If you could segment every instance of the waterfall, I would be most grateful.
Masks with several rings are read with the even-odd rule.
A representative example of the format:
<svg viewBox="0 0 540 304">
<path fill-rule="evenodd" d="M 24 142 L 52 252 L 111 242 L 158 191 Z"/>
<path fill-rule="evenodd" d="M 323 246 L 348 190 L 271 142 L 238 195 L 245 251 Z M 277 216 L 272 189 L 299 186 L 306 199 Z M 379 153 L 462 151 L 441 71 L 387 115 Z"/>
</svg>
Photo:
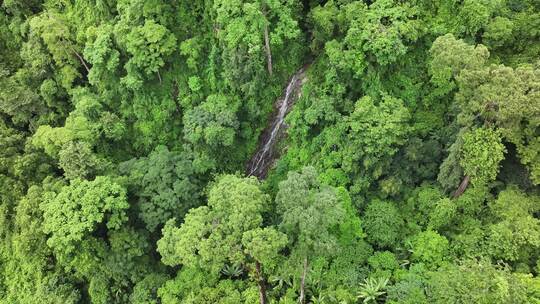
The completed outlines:
<svg viewBox="0 0 540 304">
<path fill-rule="evenodd" d="M 276 104 L 277 106 L 277 110 L 273 115 L 269 127 L 262 133 L 259 144 L 259 147 L 247 166 L 246 172 L 248 176 L 255 176 L 261 179 L 265 177 L 267 172 L 277 156 L 275 151 L 276 145 L 281 137 L 286 126 L 285 125 L 284 119 L 294 103 L 298 98 L 301 92 L 301 88 L 306 79 L 305 71 L 307 67 L 304 67 L 295 73 L 288 83 L 283 95 Z"/>
</svg>

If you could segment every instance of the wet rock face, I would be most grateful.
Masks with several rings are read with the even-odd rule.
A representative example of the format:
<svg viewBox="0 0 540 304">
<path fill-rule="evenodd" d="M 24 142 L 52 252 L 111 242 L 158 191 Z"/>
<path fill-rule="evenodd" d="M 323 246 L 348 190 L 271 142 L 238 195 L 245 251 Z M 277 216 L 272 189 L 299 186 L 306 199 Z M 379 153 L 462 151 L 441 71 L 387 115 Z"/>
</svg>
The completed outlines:
<svg viewBox="0 0 540 304">
<path fill-rule="evenodd" d="M 303 66 L 300 70 L 296 72 L 290 80 L 283 94 L 275 104 L 275 109 L 270 119 L 268 127 L 264 130 L 259 139 L 259 144 L 257 149 L 253 156 L 248 163 L 246 167 L 246 174 L 249 176 L 255 176 L 261 179 L 265 178 L 269 170 L 279 156 L 279 151 L 275 148 L 279 142 L 286 134 L 286 126 L 284 120 L 287 114 L 291 109 L 294 103 L 300 97 L 302 85 L 307 81 L 306 73 L 307 66 Z"/>
</svg>

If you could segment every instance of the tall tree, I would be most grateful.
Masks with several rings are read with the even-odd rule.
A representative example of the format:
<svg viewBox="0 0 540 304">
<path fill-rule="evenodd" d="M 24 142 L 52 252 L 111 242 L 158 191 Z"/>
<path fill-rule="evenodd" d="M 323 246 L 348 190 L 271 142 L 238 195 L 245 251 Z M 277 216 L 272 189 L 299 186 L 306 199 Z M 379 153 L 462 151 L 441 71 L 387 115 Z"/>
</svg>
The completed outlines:
<svg viewBox="0 0 540 304">
<path fill-rule="evenodd" d="M 193 165 L 193 161 L 189 154 L 170 151 L 165 146 L 159 146 L 146 157 L 133 159 L 120 165 L 120 171 L 128 176 L 128 182 L 131 191 L 138 199 L 136 206 L 139 216 L 149 231 L 153 232 L 160 228 L 170 219 L 176 217 L 182 219 L 189 209 L 200 205 L 200 182 L 197 175 L 197 167 Z"/>
<path fill-rule="evenodd" d="M 321 256 L 329 256 L 340 251 L 335 231 L 344 215 L 343 205 L 333 188 L 319 183 L 317 173 L 313 167 L 306 167 L 300 172 L 289 172 L 286 180 L 280 183 L 276 197 L 276 212 L 280 218 L 279 229 L 288 235 L 289 241 L 288 246 L 291 251 L 289 259 L 290 265 L 301 265 L 299 299 L 302 304 L 306 302 L 306 277 L 308 273 L 310 261 Z"/>
<path fill-rule="evenodd" d="M 298 5 L 294 0 L 257 0 L 243 1 L 239 0 L 229 1 L 220 0 L 214 3 L 214 8 L 217 13 L 216 21 L 219 27 L 218 37 L 223 40 L 227 49 L 242 53 L 238 54 L 230 53 L 230 56 L 247 55 L 256 62 L 260 62 L 260 57 L 265 56 L 267 69 L 271 77 L 273 73 L 272 47 L 281 48 L 288 42 L 299 37 L 300 33 L 297 20 L 294 15 Z"/>
<path fill-rule="evenodd" d="M 190 210 L 179 228 L 175 226 L 174 220 L 170 220 L 163 229 L 163 237 L 158 242 L 158 250 L 162 256 L 162 262 L 169 266 L 182 265 L 189 267 L 201 268 L 215 274 L 219 273 L 226 265 L 239 266 L 242 271 L 247 268 L 253 280 L 258 284 L 261 304 L 266 303 L 265 281 L 262 266 L 273 267 L 279 252 L 287 243 L 287 237 L 283 234 L 270 227 L 263 228 L 263 220 L 262 213 L 267 208 L 268 198 L 258 187 L 258 181 L 252 177 L 243 179 L 235 176 L 227 175 L 219 178 L 210 190 L 208 197 L 208 206 L 199 207 Z"/>
<path fill-rule="evenodd" d="M 91 237 L 91 233 L 102 225 L 111 230 L 119 229 L 127 219 L 126 211 L 129 207 L 126 196 L 126 190 L 109 177 L 100 176 L 93 181 L 75 180 L 68 186 L 63 187 L 57 195 L 52 194 L 40 206 L 44 213 L 44 220 L 43 227 L 45 232 L 51 235 L 47 243 L 60 253 L 69 254 L 75 251 L 79 242 L 86 237 Z"/>
</svg>

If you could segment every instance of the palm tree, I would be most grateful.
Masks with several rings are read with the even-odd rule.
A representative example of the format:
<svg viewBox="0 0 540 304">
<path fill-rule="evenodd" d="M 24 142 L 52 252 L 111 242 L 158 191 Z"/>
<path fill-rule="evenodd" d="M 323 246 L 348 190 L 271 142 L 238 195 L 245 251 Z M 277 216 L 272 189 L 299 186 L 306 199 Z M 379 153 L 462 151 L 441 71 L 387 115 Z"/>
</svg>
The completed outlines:
<svg viewBox="0 0 540 304">
<path fill-rule="evenodd" d="M 269 281 L 274 285 L 274 289 L 280 290 L 283 288 L 285 288 L 293 285 L 291 278 L 289 276 L 281 275 L 273 275 L 275 276 L 270 276 Z"/>
<path fill-rule="evenodd" d="M 235 264 L 237 265 L 225 265 L 221 271 L 222 274 L 228 277 L 230 277 L 232 278 L 241 276 L 243 273 L 243 269 L 241 265 Z"/>
<path fill-rule="evenodd" d="M 373 279 L 375 278 L 370 278 L 363 281 L 365 282 L 360 284 L 360 289 L 356 298 L 363 299 L 362 303 L 377 303 L 379 298 L 387 292 L 385 290 L 389 280 L 388 278 L 381 278 Z"/>
<path fill-rule="evenodd" d="M 328 303 L 326 299 L 327 299 L 325 295 L 321 294 L 317 295 L 319 296 L 315 296 L 313 295 L 310 300 L 310 303 L 315 304 L 326 304 Z"/>
</svg>

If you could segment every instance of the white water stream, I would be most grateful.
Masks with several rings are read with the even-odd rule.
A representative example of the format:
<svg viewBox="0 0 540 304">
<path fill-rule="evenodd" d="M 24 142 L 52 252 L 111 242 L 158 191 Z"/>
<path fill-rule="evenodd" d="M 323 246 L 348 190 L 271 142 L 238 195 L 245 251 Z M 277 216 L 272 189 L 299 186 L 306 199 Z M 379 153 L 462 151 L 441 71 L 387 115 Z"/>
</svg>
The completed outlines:
<svg viewBox="0 0 540 304">
<path fill-rule="evenodd" d="M 275 146 L 281 137 L 285 123 L 284 121 L 285 117 L 300 94 L 302 84 L 305 82 L 305 67 L 304 67 L 293 75 L 287 86 L 283 96 L 278 103 L 279 109 L 271 121 L 270 127 L 263 132 L 258 150 L 248 164 L 247 169 L 248 176 L 256 176 L 261 179 L 265 177 L 268 170 L 275 160 L 276 155 Z"/>
</svg>

